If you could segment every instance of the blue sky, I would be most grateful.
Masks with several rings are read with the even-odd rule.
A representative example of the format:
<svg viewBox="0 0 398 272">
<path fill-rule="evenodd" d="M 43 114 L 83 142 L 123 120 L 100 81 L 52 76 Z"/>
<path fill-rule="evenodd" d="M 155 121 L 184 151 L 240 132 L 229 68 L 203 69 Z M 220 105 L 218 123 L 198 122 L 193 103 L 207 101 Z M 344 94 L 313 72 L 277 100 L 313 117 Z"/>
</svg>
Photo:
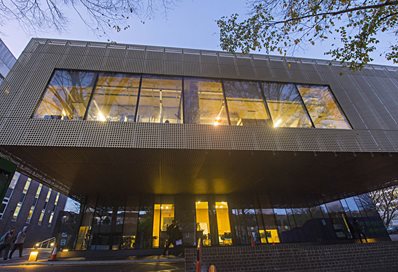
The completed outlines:
<svg viewBox="0 0 398 272">
<path fill-rule="evenodd" d="M 177 0 L 172 8 L 165 14 L 162 9 L 158 9 L 151 20 L 146 20 L 145 24 L 140 23 L 139 20 L 132 20 L 132 27 L 126 31 L 110 33 L 110 39 L 119 43 L 124 43 L 154 45 L 191 48 L 201 49 L 220 50 L 219 42 L 218 29 L 215 21 L 224 15 L 229 15 L 233 13 L 245 14 L 248 11 L 245 0 Z M 17 58 L 31 38 L 35 37 L 83 40 L 102 41 L 106 42 L 108 38 L 101 38 L 84 25 L 75 13 L 68 11 L 69 23 L 66 30 L 62 32 L 55 31 L 57 30 L 37 32 L 26 32 L 15 22 L 10 22 L 0 28 L 0 36 Z M 324 55 L 322 51 L 330 45 L 326 43 L 305 50 L 296 52 L 295 56 L 314 58 L 328 59 L 329 57 Z M 392 65 L 383 58 L 375 54 L 375 59 L 374 63 Z M 382 44 L 386 46 L 390 43 L 388 36 L 390 33 L 382 37 Z"/>
</svg>

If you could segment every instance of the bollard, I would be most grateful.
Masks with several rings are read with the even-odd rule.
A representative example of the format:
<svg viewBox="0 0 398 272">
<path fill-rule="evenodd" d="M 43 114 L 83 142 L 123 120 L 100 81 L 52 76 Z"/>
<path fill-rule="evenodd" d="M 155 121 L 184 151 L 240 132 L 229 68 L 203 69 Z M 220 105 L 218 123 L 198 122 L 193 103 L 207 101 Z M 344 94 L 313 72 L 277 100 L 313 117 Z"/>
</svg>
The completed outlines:
<svg viewBox="0 0 398 272">
<path fill-rule="evenodd" d="M 197 252 L 196 250 L 197 255 L 195 267 L 195 271 L 197 272 L 201 272 L 201 238 L 198 239 Z"/>
<path fill-rule="evenodd" d="M 254 248 L 256 244 L 254 239 L 253 236 L 250 236 L 251 243 L 251 247 Z"/>
<path fill-rule="evenodd" d="M 49 260 L 52 261 L 56 261 L 57 248 L 55 245 L 51 253 Z"/>
</svg>

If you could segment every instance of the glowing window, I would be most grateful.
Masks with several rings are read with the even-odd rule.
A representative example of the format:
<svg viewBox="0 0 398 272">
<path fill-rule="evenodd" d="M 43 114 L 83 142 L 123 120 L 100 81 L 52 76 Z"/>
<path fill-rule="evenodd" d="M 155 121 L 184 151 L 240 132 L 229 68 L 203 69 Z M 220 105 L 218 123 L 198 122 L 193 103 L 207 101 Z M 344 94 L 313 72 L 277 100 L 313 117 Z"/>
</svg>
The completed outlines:
<svg viewBox="0 0 398 272">
<path fill-rule="evenodd" d="M 16 221 L 18 217 L 22 204 L 22 202 L 19 202 L 16 207 L 13 214 L 12 219 L 14 221 Z"/>
<path fill-rule="evenodd" d="M 26 194 L 29 188 L 31 183 L 31 179 L 29 177 L 26 182 L 23 190 L 23 194 Z"/>
<path fill-rule="evenodd" d="M 143 76 L 138 107 L 138 111 L 137 122 L 154 123 L 183 123 L 182 102 L 182 79 L 180 78 L 153 76 Z"/>
<path fill-rule="evenodd" d="M 20 176 L 20 173 L 19 172 L 15 172 L 15 173 L 10 183 L 9 188 L 9 189 L 13 189 L 11 190 L 15 189 L 16 184 Z"/>
<path fill-rule="evenodd" d="M 45 214 L 45 209 L 43 209 L 40 214 L 38 222 L 38 225 L 41 225 Z"/>
<path fill-rule="evenodd" d="M 153 229 L 153 233 L 152 237 L 153 239 L 152 246 L 156 248 L 164 244 L 165 240 L 167 237 L 166 230 L 167 232 L 167 227 L 172 224 L 172 222 L 174 219 L 174 204 L 154 204 L 154 208 Z"/>
<path fill-rule="evenodd" d="M 194 79 L 186 78 L 184 81 L 184 97 L 185 119 L 187 123 L 198 124 L 224 125 L 228 125 L 228 120 L 221 82 L 219 80 L 201 79 Z"/>
<path fill-rule="evenodd" d="M 264 94 L 266 98 L 267 104 L 270 111 L 273 122 L 274 127 L 312 127 L 311 121 L 305 109 L 300 96 L 294 84 L 268 83 L 264 83 Z"/>
<path fill-rule="evenodd" d="M 229 215 L 228 203 L 226 202 L 217 202 L 215 203 L 217 222 L 218 233 L 219 243 L 221 245 L 232 245 L 232 237 L 230 224 Z"/>
<path fill-rule="evenodd" d="M 49 189 L 46 196 L 45 202 L 48 202 L 50 198 L 52 190 L 50 187 Z"/>
<path fill-rule="evenodd" d="M 32 205 L 29 211 L 28 216 L 26 222 L 26 223 L 30 223 L 32 217 L 35 207 L 35 205 Z"/>
<path fill-rule="evenodd" d="M 261 91 L 257 82 L 243 81 L 224 81 L 224 89 L 227 101 L 228 109 L 231 125 L 243 126 L 252 125 L 270 124 L 270 118 L 265 107 L 265 104 L 261 94 Z"/>
<path fill-rule="evenodd" d="M 202 241 L 203 246 L 210 246 L 211 244 L 210 231 L 209 210 L 208 206 L 208 202 L 197 201 L 195 204 L 196 210 L 196 238 L 198 241 L 199 237 Z"/>
<path fill-rule="evenodd" d="M 54 214 L 54 212 L 51 212 L 49 219 L 48 224 L 51 225 L 53 220 Z"/>
<path fill-rule="evenodd" d="M 92 100 L 91 100 L 88 112 L 87 120 L 108 121 L 134 122 L 137 101 L 140 76 L 123 74 L 101 73 L 98 78 Z"/>
<path fill-rule="evenodd" d="M 60 193 L 58 192 L 56 196 L 55 203 L 54 201 L 54 206 L 56 206 L 58 204 Z"/>
<path fill-rule="evenodd" d="M 307 109 L 316 128 L 328 128 L 347 129 L 351 129 L 351 128 L 347 120 L 338 106 L 330 90 L 327 86 L 319 86 L 301 85 L 297 85 L 299 91 L 307 108 Z"/>
<path fill-rule="evenodd" d="M 34 115 L 34 118 L 42 119 L 83 120 L 92 91 L 93 84 L 95 79 L 95 73 L 89 72 L 72 71 L 64 70 L 56 70 L 54 73 L 42 99 Z"/>
<path fill-rule="evenodd" d="M 41 191 L 43 185 L 41 184 L 40 183 L 36 192 L 35 198 L 39 198 Z"/>
</svg>

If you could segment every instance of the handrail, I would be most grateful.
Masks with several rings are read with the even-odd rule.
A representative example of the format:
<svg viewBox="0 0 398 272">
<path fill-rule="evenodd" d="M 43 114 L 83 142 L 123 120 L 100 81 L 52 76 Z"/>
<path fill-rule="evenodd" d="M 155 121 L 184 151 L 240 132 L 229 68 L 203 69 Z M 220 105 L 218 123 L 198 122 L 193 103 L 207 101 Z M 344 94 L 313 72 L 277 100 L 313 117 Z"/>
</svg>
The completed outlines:
<svg viewBox="0 0 398 272">
<path fill-rule="evenodd" d="M 56 240 L 55 236 L 50 238 L 46 239 L 42 241 L 35 243 L 34 248 L 38 249 L 41 248 L 50 248 L 54 247 Z"/>
</svg>

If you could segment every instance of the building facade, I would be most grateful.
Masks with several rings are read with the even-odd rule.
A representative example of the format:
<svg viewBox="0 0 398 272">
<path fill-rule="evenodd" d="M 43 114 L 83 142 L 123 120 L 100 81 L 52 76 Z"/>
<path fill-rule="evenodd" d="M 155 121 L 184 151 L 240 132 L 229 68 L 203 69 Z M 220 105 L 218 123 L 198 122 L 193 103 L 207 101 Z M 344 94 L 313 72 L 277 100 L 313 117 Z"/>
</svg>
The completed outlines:
<svg viewBox="0 0 398 272">
<path fill-rule="evenodd" d="M 0 84 L 2 83 L 4 79 L 7 75 L 10 70 L 15 63 L 16 62 L 16 58 L 14 56 L 2 40 L 0 38 Z"/>
<path fill-rule="evenodd" d="M 156 248 L 164 246 L 167 226 L 176 218 L 182 229 L 185 244 L 192 247 L 200 237 L 205 246 L 223 246 L 259 243 L 358 241 L 361 232 L 370 241 L 389 239 L 372 202 L 365 193 L 395 183 L 398 176 L 396 165 L 398 161 L 398 73 L 395 67 L 367 66 L 362 72 L 351 72 L 338 64 L 319 60 L 233 54 L 222 52 L 160 47 L 57 40 L 32 39 L 0 89 L 0 138 L 1 152 L 21 169 L 39 177 L 50 185 L 79 199 L 82 204 L 78 234 L 73 247 L 78 250 Z"/>
<path fill-rule="evenodd" d="M 28 227 L 27 232 L 27 237 L 25 241 L 25 247 L 31 247 L 36 243 L 52 237 L 54 232 L 54 228 L 59 212 L 64 210 L 67 199 L 65 195 L 61 194 L 42 184 L 18 172 L 15 172 L 0 206 L 0 235 L 2 235 L 11 228 L 15 228 L 17 232 L 21 231 L 25 225 Z"/>
</svg>

